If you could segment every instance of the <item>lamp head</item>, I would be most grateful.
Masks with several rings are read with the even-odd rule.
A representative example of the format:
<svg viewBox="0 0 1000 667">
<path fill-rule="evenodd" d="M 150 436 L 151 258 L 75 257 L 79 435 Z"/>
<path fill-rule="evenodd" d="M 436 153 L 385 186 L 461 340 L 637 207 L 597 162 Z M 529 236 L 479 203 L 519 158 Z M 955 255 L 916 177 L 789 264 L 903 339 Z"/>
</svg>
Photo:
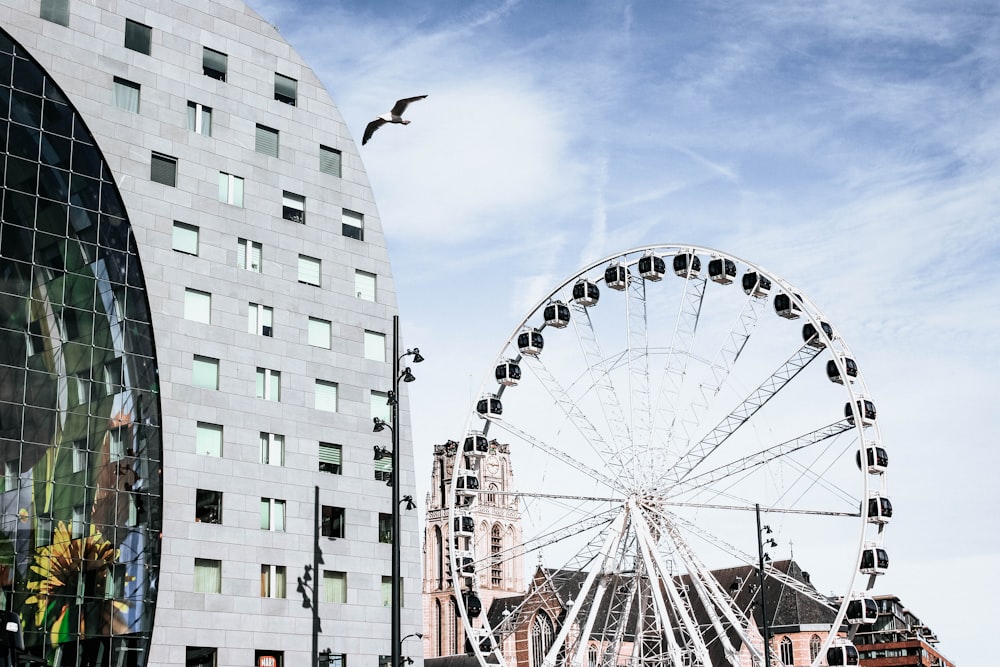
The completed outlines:
<svg viewBox="0 0 1000 667">
<path fill-rule="evenodd" d="M 378 417 L 373 417 L 373 432 L 379 432 L 383 431 L 387 424 L 382 419 Z"/>
<path fill-rule="evenodd" d="M 374 460 L 378 461 L 384 458 L 392 458 L 392 452 L 384 447 L 375 446 L 373 447 L 374 453 Z"/>
<path fill-rule="evenodd" d="M 419 348 L 413 348 L 412 350 L 408 350 L 408 354 L 411 354 L 413 357 L 413 363 L 420 363 L 424 361 L 424 357 L 420 354 Z"/>
<path fill-rule="evenodd" d="M 412 373 L 410 367 L 407 366 L 403 371 L 400 378 L 403 382 L 413 382 L 416 378 Z"/>
<path fill-rule="evenodd" d="M 415 635 L 418 639 L 422 639 L 423 638 L 423 634 L 418 632 L 419 633 L 415 633 Z"/>
<path fill-rule="evenodd" d="M 398 401 L 397 401 L 396 397 L 395 392 L 390 390 L 387 394 L 387 399 L 386 403 L 388 406 L 392 406 L 396 405 Z"/>
<path fill-rule="evenodd" d="M 413 510 L 416 506 L 411 495 L 407 495 L 403 497 L 401 502 L 405 503 L 404 509 L 408 510 Z"/>
</svg>

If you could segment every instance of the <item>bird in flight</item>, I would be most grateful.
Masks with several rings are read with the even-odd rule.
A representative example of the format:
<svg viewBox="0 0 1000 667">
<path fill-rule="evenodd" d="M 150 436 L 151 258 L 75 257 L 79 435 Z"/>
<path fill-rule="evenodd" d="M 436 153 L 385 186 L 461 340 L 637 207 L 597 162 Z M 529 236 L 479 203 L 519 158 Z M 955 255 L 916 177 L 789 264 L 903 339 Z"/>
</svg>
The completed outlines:
<svg viewBox="0 0 1000 667">
<path fill-rule="evenodd" d="M 363 134 L 362 145 L 365 145 L 369 141 L 376 130 L 386 123 L 394 123 L 406 125 L 412 121 L 402 118 L 402 115 L 410 103 L 420 100 L 425 99 L 428 95 L 421 95 L 419 96 L 401 99 L 397 101 L 389 112 L 380 115 L 375 119 L 368 123 Z"/>
</svg>

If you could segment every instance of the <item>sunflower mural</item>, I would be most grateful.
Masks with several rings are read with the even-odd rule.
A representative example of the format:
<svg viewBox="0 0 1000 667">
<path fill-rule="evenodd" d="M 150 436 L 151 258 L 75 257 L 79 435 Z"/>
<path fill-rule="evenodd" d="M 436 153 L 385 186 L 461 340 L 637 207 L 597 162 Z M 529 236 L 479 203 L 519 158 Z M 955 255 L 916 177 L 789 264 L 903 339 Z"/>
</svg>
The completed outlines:
<svg viewBox="0 0 1000 667">
<path fill-rule="evenodd" d="M 27 589 L 31 594 L 25 601 L 26 605 L 34 607 L 34 625 L 46 630 L 53 645 L 63 644 L 78 637 L 86 638 L 88 634 L 87 624 L 91 623 L 91 633 L 101 636 L 124 631 L 124 621 L 121 614 L 127 610 L 127 605 L 120 601 L 107 600 L 101 605 L 85 607 L 86 598 L 104 598 L 109 568 L 116 562 L 118 552 L 91 524 L 88 536 L 74 539 L 66 523 L 60 522 L 54 532 L 52 544 L 38 550 L 30 567 L 33 578 L 28 580 Z"/>
</svg>

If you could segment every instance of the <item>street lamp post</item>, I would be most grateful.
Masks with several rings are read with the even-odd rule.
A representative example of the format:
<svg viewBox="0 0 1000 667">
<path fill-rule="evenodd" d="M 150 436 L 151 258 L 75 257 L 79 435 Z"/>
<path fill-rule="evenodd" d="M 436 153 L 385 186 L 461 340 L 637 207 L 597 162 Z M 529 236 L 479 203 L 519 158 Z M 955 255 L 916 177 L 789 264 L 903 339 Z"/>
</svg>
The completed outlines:
<svg viewBox="0 0 1000 667">
<path fill-rule="evenodd" d="M 755 504 L 756 513 L 758 552 L 759 557 L 758 578 L 760 590 L 760 605 L 763 630 L 764 647 L 765 667 L 771 667 L 770 652 L 769 626 L 767 616 L 765 589 L 764 564 L 765 559 L 764 546 L 774 547 L 778 545 L 773 538 L 763 539 L 764 534 L 771 534 L 771 529 L 769 525 L 761 526 L 760 511 L 760 504 Z"/>
<path fill-rule="evenodd" d="M 383 448 L 375 447 L 375 457 L 377 461 L 387 455 L 392 457 L 392 470 L 390 478 L 392 493 L 392 524 L 391 609 L 391 667 L 401 667 L 401 545 L 400 541 L 401 531 L 401 504 L 405 503 L 408 510 L 415 508 L 412 496 L 400 497 L 401 476 L 400 472 L 399 381 L 411 382 L 415 379 L 408 367 L 400 371 L 401 359 L 412 355 L 414 364 L 424 360 L 418 348 L 408 349 L 401 355 L 399 351 L 399 316 L 393 315 L 393 340 L 392 367 L 393 386 L 387 401 L 391 409 L 390 425 L 377 417 L 373 420 L 376 433 L 388 426 L 391 434 L 392 451 L 388 452 Z"/>
</svg>

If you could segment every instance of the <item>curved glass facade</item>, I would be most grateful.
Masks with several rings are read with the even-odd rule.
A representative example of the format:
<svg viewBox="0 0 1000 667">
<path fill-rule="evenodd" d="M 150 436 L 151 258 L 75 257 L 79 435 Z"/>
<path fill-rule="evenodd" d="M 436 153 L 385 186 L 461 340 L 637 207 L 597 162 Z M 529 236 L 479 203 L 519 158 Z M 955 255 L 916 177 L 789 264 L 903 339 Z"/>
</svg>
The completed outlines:
<svg viewBox="0 0 1000 667">
<path fill-rule="evenodd" d="M 161 425 L 156 362 L 148 301 L 134 237 L 112 174 L 83 121 L 45 71 L 0 29 L 0 160 L 3 186 L 0 231 L 0 466 L 0 581 L 4 608 L 20 615 L 27 652 L 58 665 L 145 665 L 153 622 L 161 534 Z"/>
</svg>

